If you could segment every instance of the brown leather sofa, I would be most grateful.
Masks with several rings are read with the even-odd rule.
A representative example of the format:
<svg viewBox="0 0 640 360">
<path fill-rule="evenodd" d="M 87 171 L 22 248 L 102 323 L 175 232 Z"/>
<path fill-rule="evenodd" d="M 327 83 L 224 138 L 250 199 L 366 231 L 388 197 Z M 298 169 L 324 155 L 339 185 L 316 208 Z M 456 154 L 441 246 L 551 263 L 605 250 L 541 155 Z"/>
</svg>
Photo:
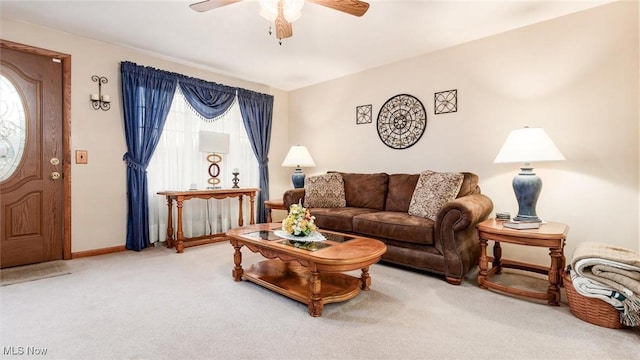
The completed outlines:
<svg viewBox="0 0 640 360">
<path fill-rule="evenodd" d="M 476 224 L 486 219 L 493 209 L 493 203 L 488 197 L 480 193 L 477 174 L 465 173 L 462 185 L 456 199 L 447 203 L 438 211 L 435 221 L 428 218 L 409 215 L 408 211 L 413 193 L 420 174 L 388 174 L 384 173 L 364 174 L 339 172 L 343 177 L 346 202 L 346 207 L 334 208 L 309 208 L 310 213 L 316 217 L 315 223 L 321 229 L 358 234 L 381 240 L 387 245 L 387 251 L 383 257 L 382 261 L 442 275 L 451 284 L 459 285 L 469 270 L 478 264 L 480 250 Z M 302 202 L 304 206 L 305 189 L 288 189 L 282 199 L 287 209 L 292 204 Z"/>
</svg>

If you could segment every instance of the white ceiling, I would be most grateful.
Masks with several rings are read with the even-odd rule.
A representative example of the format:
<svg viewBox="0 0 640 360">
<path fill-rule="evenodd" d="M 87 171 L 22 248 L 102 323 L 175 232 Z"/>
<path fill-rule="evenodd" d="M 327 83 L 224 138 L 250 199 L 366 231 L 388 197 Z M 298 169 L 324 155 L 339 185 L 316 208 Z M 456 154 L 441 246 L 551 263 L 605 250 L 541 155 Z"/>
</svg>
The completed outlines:
<svg viewBox="0 0 640 360">
<path fill-rule="evenodd" d="M 305 5 L 301 18 L 293 23 L 293 38 L 285 39 L 280 46 L 275 36 L 268 34 L 269 23 L 259 16 L 259 6 L 257 0 L 247 0 L 202 13 L 191 10 L 188 5 L 199 0 L 147 1 L 56 1 L 0 0 L 0 14 L 4 17 L 13 18 L 112 43 L 142 50 L 178 62 L 289 91 L 404 59 L 601 5 L 612 0 L 497 0 L 493 1 L 477 0 L 456 1 L 450 0 L 370 0 L 370 8 L 363 17 L 355 17 L 311 3 Z"/>
</svg>

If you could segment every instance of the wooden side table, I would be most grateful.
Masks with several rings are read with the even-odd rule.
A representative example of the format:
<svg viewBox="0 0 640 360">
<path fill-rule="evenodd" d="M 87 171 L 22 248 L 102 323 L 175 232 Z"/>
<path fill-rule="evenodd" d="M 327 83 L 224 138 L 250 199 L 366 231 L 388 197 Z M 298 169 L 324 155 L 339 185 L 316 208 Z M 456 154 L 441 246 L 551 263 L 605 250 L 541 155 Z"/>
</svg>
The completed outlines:
<svg viewBox="0 0 640 360">
<path fill-rule="evenodd" d="M 548 304 L 558 306 L 561 298 L 559 287 L 562 283 L 562 275 L 566 262 L 564 254 L 564 247 L 569 227 L 561 223 L 548 222 L 543 224 L 537 229 L 518 230 L 503 227 L 502 222 L 494 219 L 488 219 L 478 224 L 481 252 L 479 263 L 478 285 L 486 290 L 490 288 L 508 293 L 537 299 L 548 300 Z M 546 293 L 536 292 L 502 285 L 491 281 L 491 276 L 501 273 L 502 268 L 511 268 L 548 275 L 549 285 Z M 549 248 L 549 253 L 551 260 L 551 264 L 549 268 L 533 264 L 502 259 L 501 242 L 529 246 L 544 247 Z M 486 253 L 489 239 L 494 241 L 493 258 L 489 258 Z M 488 269 L 488 261 L 492 259 L 492 268 Z"/>
<path fill-rule="evenodd" d="M 282 199 L 277 199 L 279 200 L 267 200 L 264 202 L 266 210 L 267 210 L 267 223 L 271 223 L 272 221 L 272 210 L 287 210 L 285 207 Z"/>
</svg>

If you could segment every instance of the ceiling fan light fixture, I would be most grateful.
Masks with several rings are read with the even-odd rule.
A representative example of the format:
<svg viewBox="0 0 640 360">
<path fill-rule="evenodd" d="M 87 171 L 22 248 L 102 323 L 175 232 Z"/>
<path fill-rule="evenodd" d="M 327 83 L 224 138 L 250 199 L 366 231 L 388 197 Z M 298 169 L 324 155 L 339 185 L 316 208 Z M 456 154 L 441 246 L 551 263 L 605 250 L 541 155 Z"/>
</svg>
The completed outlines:
<svg viewBox="0 0 640 360">
<path fill-rule="evenodd" d="M 278 15 L 278 2 L 281 1 L 283 2 L 283 12 L 285 19 L 289 22 L 293 22 L 301 17 L 301 11 L 304 6 L 305 0 L 259 0 L 260 8 L 260 15 L 264 18 L 270 22 L 274 22 Z"/>
</svg>

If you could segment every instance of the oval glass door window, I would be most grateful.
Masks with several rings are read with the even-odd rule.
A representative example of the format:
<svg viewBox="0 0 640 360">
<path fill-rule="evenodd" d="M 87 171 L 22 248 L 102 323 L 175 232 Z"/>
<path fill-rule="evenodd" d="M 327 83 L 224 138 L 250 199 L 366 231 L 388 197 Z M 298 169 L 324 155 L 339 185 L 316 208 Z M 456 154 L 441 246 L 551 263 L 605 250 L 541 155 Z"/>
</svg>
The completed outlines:
<svg viewBox="0 0 640 360">
<path fill-rule="evenodd" d="M 11 81 L 0 73 L 0 175 L 0 182 L 8 179 L 15 171 L 18 167 L 23 156 L 25 147 L 26 131 L 25 106 L 19 93 Z"/>
</svg>

